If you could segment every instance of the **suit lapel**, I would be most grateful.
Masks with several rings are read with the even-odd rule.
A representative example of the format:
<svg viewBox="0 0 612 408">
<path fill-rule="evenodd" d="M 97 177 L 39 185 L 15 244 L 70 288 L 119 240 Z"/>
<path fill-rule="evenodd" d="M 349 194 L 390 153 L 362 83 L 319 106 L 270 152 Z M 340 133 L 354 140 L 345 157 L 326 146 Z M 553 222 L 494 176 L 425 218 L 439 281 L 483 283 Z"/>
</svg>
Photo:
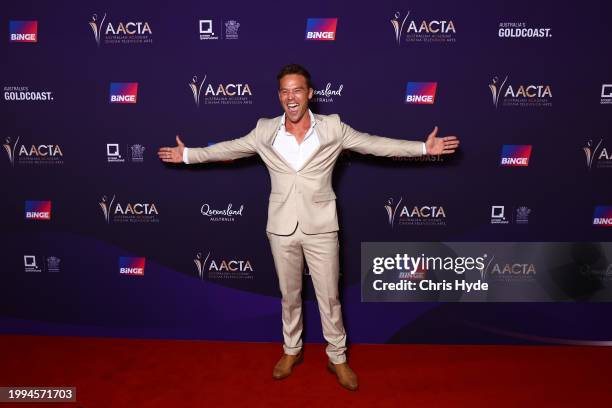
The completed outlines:
<svg viewBox="0 0 612 408">
<path fill-rule="evenodd" d="M 275 138 L 278 132 L 279 128 L 280 121 L 282 118 L 282 116 L 278 116 L 270 121 L 271 126 L 267 131 L 265 142 L 265 147 L 271 150 L 273 155 L 279 159 L 290 171 L 295 172 L 295 170 L 286 160 L 281 154 L 274 149 L 273 144 Z"/>
</svg>

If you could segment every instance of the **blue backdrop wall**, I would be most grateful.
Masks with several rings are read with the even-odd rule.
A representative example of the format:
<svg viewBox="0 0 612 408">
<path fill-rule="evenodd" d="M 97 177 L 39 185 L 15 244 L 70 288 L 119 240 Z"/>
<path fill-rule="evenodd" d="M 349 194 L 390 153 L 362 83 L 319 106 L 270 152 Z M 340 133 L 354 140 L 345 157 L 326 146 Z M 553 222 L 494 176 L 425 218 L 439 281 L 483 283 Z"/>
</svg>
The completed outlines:
<svg viewBox="0 0 612 408">
<path fill-rule="evenodd" d="M 338 161 L 334 180 L 341 225 L 342 298 L 349 337 L 353 342 L 551 342 L 600 341 L 612 338 L 610 303 L 592 302 L 582 280 L 568 283 L 554 303 L 362 303 L 360 299 L 360 242 L 407 241 L 609 241 L 611 229 L 592 222 L 612 215 L 610 114 L 612 99 L 611 27 L 604 18 L 612 9 L 604 2 L 588 1 L 569 7 L 554 1 L 471 1 L 403 2 L 386 0 L 366 3 L 313 1 L 299 5 L 285 2 L 113 1 L 19 1 L 4 5 L 0 18 L 5 40 L 0 41 L 2 97 L 0 101 L 2 153 L 0 331 L 7 333 L 27 333 L 281 341 L 280 293 L 265 232 L 269 177 L 259 158 L 197 166 L 166 166 L 156 159 L 157 148 L 173 144 L 177 133 L 188 146 L 203 146 L 247 134 L 259 118 L 282 114 L 276 94 L 278 69 L 293 61 L 310 69 L 317 95 L 312 110 L 324 114 L 336 113 L 355 129 L 384 136 L 422 140 L 436 124 L 442 133 L 461 137 L 461 151 L 451 157 L 411 160 L 372 158 L 348 152 Z M 306 341 L 323 341 L 310 278 L 305 270 Z M 385 206 L 399 204 L 412 212 L 411 217 L 389 219 Z M 308 40 L 308 32 L 331 33 L 332 39 Z M 603 273 L 599 283 L 607 287 L 610 277 Z"/>
</svg>

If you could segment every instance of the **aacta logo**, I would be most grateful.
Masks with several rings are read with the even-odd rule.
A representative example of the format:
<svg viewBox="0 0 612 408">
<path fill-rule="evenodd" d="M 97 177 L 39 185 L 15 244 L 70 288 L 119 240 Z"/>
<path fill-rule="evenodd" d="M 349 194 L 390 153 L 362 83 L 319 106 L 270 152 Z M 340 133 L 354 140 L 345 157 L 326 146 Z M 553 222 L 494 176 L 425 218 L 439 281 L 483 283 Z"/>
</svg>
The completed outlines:
<svg viewBox="0 0 612 408">
<path fill-rule="evenodd" d="M 413 20 L 409 24 L 407 28 L 407 33 L 428 33 L 426 34 L 435 33 L 444 33 L 442 34 L 451 33 L 456 33 L 454 24 L 452 20 L 448 21 L 442 20 L 431 20 L 429 21 L 423 20 L 419 23 Z"/>
<path fill-rule="evenodd" d="M 128 222 L 132 223 L 155 222 L 159 222 L 159 213 L 155 204 L 156 203 L 124 203 L 116 202 L 116 197 L 114 194 L 110 200 L 109 200 L 108 196 L 103 196 L 99 204 L 105 219 L 106 223 L 115 222 Z"/>
<path fill-rule="evenodd" d="M 481 270 L 481 279 L 485 280 L 487 276 L 490 276 L 491 280 L 503 282 L 526 282 L 535 281 L 537 274 L 536 264 L 530 263 L 493 263 L 491 258 L 491 262 L 487 266 L 487 267 Z"/>
<path fill-rule="evenodd" d="M 139 44 L 152 43 L 152 31 L 149 23 L 145 21 L 111 22 L 106 20 L 107 16 L 105 12 L 101 18 L 97 14 L 93 14 L 89 24 L 98 47 L 103 39 L 105 44 Z"/>
<path fill-rule="evenodd" d="M 117 23 L 114 27 L 110 21 L 107 25 L 105 32 L 106 35 L 112 34 L 113 35 L 141 35 L 152 34 L 152 32 L 148 22 L 126 22 L 128 23 L 121 22 Z"/>
<path fill-rule="evenodd" d="M 596 206 L 595 209 L 593 219 L 593 225 L 607 227 L 612 227 L 612 206 Z"/>
<path fill-rule="evenodd" d="M 10 37 L 9 40 L 11 42 L 28 43 L 37 43 L 37 21 L 10 21 L 9 24 Z"/>
<path fill-rule="evenodd" d="M 401 196 L 399 200 L 395 205 L 393 198 L 389 198 L 386 205 L 384 207 L 387 213 L 389 225 L 393 227 L 397 220 L 398 225 L 445 225 L 446 215 L 444 207 L 436 205 L 409 206 L 405 205 L 401 205 L 403 198 Z"/>
<path fill-rule="evenodd" d="M 51 201 L 38 201 L 26 200 L 25 203 L 25 218 L 35 220 L 51 220 Z"/>
<path fill-rule="evenodd" d="M 204 272 L 208 271 L 208 277 L 214 279 L 236 278 L 241 279 L 252 279 L 253 268 L 250 260 L 237 260 L 233 259 L 229 260 L 221 259 L 216 260 L 210 258 L 210 252 L 208 252 L 206 256 L 203 256 L 202 252 L 198 252 L 194 261 L 199 278 L 204 280 Z"/>
<path fill-rule="evenodd" d="M 430 42 L 443 43 L 456 42 L 455 36 L 456 32 L 454 21 L 450 20 L 439 19 L 429 20 L 407 20 L 411 13 L 409 10 L 403 17 L 400 11 L 394 13 L 390 21 L 395 33 L 395 38 L 398 45 L 404 42 L 419 42 L 423 43 Z"/>
<path fill-rule="evenodd" d="M 504 97 L 523 98 L 539 98 L 552 97 L 552 93 L 550 85 L 519 85 L 518 87 L 514 88 L 509 84 L 505 92 Z"/>
<path fill-rule="evenodd" d="M 500 166 L 528 166 L 532 147 L 531 145 L 504 145 L 502 149 Z"/>
<path fill-rule="evenodd" d="M 143 257 L 119 257 L 119 273 L 123 275 L 144 276 L 145 268 L 145 263 L 146 259 Z"/>
<path fill-rule="evenodd" d="M 552 89 L 551 85 L 543 84 L 515 84 L 513 85 L 508 82 L 508 75 L 502 77 L 494 76 L 489 83 L 489 87 L 492 97 L 492 101 L 495 107 L 499 107 L 500 103 L 504 106 L 533 107 L 548 107 L 552 106 Z"/>
<path fill-rule="evenodd" d="M 606 147 L 607 146 L 603 146 L 603 139 L 600 139 L 596 144 L 590 139 L 583 148 L 586 158 L 587 167 L 590 169 L 593 167 L 604 168 L 612 168 L 612 149 L 609 153 Z"/>
<path fill-rule="evenodd" d="M 338 18 L 308 18 L 307 23 L 305 40 L 319 40 L 334 41 L 335 39 L 337 23 Z"/>
<path fill-rule="evenodd" d="M 122 83 L 114 82 L 110 84 L 110 103 L 131 104 L 137 103 L 138 83 L 134 82 Z"/>
<path fill-rule="evenodd" d="M 59 145 L 51 144 L 45 144 L 31 145 L 19 144 L 19 137 L 16 138 L 14 142 L 9 136 L 3 145 L 5 151 L 11 164 L 14 165 L 16 160 L 21 164 L 50 164 L 62 164 L 63 153 Z"/>
<path fill-rule="evenodd" d="M 437 82 L 407 82 L 405 102 L 407 104 L 434 104 L 435 100 L 435 96 L 437 87 Z"/>
<path fill-rule="evenodd" d="M 499 264 L 495 263 L 491 270 L 491 274 L 495 274 L 502 275 L 506 274 L 511 275 L 536 275 L 536 269 L 534 264 Z"/>
<path fill-rule="evenodd" d="M 205 74 L 201 82 L 196 75 L 192 79 L 188 85 L 192 92 L 195 104 L 199 107 L 202 101 L 205 104 L 230 104 L 234 105 L 245 104 L 252 104 L 252 98 L 253 94 L 249 83 L 217 83 L 216 85 L 210 82 L 206 83 L 207 77 Z M 204 87 L 204 95 L 201 94 Z"/>
</svg>

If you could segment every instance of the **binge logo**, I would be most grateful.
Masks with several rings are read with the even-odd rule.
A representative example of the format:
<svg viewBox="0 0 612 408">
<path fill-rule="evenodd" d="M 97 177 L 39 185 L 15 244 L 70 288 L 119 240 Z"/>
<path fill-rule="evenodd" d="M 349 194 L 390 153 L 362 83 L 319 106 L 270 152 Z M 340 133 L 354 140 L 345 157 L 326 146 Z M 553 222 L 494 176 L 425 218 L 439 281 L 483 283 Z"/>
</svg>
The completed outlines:
<svg viewBox="0 0 612 408">
<path fill-rule="evenodd" d="M 31 43 L 37 43 L 37 21 L 10 21 L 9 24 L 10 37 L 9 42 Z"/>
<path fill-rule="evenodd" d="M 605 227 L 612 227 L 612 206 L 596 206 L 595 209 L 593 219 L 593 225 Z"/>
<path fill-rule="evenodd" d="M 336 36 L 337 18 L 308 18 L 307 23 L 305 40 L 317 40 L 334 41 Z"/>
<path fill-rule="evenodd" d="M 145 257 L 119 257 L 119 272 L 123 275 L 144 276 L 145 268 Z"/>
<path fill-rule="evenodd" d="M 408 82 L 406 87 L 406 91 L 405 104 L 434 104 L 435 100 L 435 96 L 437 87 L 437 82 Z"/>
<path fill-rule="evenodd" d="M 528 166 L 531 153 L 532 147 L 531 145 L 503 145 L 501 156 L 500 166 Z"/>
<path fill-rule="evenodd" d="M 27 200 L 25 203 L 25 219 L 42 220 L 51 220 L 51 201 L 38 201 Z"/>
<path fill-rule="evenodd" d="M 110 103 L 133 104 L 137 103 L 138 83 L 136 82 L 121 83 L 117 82 L 110 83 Z"/>
</svg>

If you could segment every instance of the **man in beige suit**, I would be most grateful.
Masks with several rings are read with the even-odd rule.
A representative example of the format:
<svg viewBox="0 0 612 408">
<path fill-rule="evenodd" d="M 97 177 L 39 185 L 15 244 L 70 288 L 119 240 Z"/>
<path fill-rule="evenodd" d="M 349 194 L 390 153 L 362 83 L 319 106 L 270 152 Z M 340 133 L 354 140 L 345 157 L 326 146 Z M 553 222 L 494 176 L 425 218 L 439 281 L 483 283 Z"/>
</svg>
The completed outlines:
<svg viewBox="0 0 612 408">
<path fill-rule="evenodd" d="M 308 265 L 315 290 L 322 323 L 323 334 L 328 344 L 326 351 L 329 358 L 328 369 L 335 374 L 341 385 L 350 390 L 357 390 L 358 384 L 357 377 L 346 361 L 346 335 L 342 319 L 338 288 L 339 266 L 338 222 L 336 209 L 335 194 L 332 188 L 332 170 L 342 150 L 349 149 L 360 153 L 386 157 L 452 154 L 460 143 L 455 136 L 437 138 L 437 126 L 428 137 L 425 143 L 379 137 L 356 131 L 341 121 L 338 115 L 314 115 L 307 107 L 313 95 L 309 72 L 299 65 L 292 64 L 284 67 L 278 75 L 279 87 L 278 95 L 284 111 L 282 116 L 271 119 L 260 119 L 254 129 L 244 137 L 219 143 L 203 148 L 187 148 L 177 135 L 177 147 L 161 147 L 157 155 L 165 162 L 189 164 L 231 160 L 258 154 L 268 169 L 271 180 L 271 191 L 269 199 L 267 230 L 282 296 L 282 316 L 284 344 L 284 354 L 273 369 L 274 379 L 283 379 L 290 375 L 294 366 L 302 361 L 302 277 L 304 256 Z"/>
</svg>

